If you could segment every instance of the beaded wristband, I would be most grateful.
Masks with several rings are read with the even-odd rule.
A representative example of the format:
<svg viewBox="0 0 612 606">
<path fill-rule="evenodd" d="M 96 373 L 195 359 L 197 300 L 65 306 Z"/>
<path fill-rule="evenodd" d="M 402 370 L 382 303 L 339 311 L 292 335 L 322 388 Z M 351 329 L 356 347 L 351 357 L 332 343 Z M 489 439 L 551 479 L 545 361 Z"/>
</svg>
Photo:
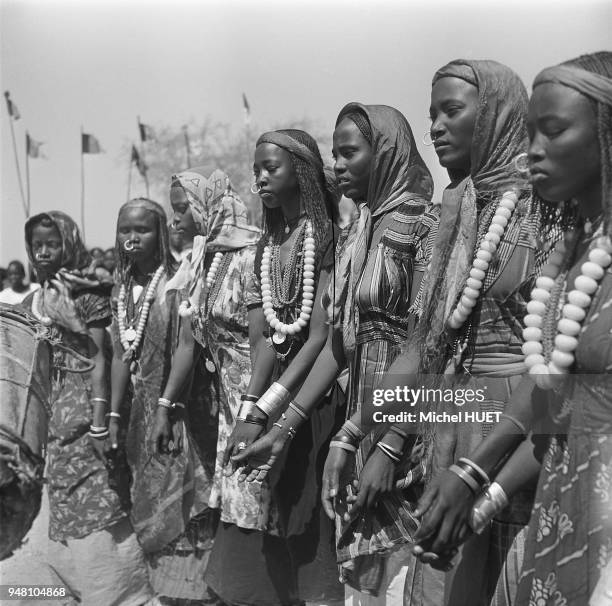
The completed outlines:
<svg viewBox="0 0 612 606">
<path fill-rule="evenodd" d="M 469 525 L 476 534 L 481 534 L 493 518 L 509 505 L 509 500 L 504 490 L 498 483 L 495 482 L 490 485 L 486 491 L 476 502 L 470 516 Z"/>
<path fill-rule="evenodd" d="M 290 392 L 278 382 L 274 382 L 268 389 L 258 400 L 256 406 L 260 410 L 269 417 L 277 410 L 283 407 L 283 406 L 290 397 Z"/>
<path fill-rule="evenodd" d="M 506 418 L 512 423 L 520 430 L 523 435 L 527 435 L 527 431 L 523 423 L 522 424 L 519 420 L 512 416 L 506 413 L 502 413 L 499 418 Z"/>
<path fill-rule="evenodd" d="M 160 406 L 171 409 L 173 405 L 170 399 L 160 397 L 157 402 L 158 406 Z"/>
<path fill-rule="evenodd" d="M 490 486 L 491 482 L 488 475 L 484 470 L 471 460 L 467 458 L 463 457 L 459 459 L 459 462 L 469 466 L 479 475 L 482 481 L 481 483 L 485 486 Z"/>
<path fill-rule="evenodd" d="M 329 445 L 329 448 L 337 448 L 342 449 L 349 452 L 355 453 L 357 450 L 357 448 L 347 443 L 342 442 L 334 440 L 332 440 Z"/>
<path fill-rule="evenodd" d="M 388 450 L 389 449 L 382 444 L 384 443 L 378 442 L 375 446 L 380 450 L 389 458 L 396 463 L 400 463 L 400 458 L 398 457 Z"/>
<path fill-rule="evenodd" d="M 478 494 L 481 490 L 481 486 L 469 475 L 462 468 L 454 464 L 449 467 L 449 471 L 450 471 L 459 477 L 468 487 L 474 495 Z"/>
</svg>

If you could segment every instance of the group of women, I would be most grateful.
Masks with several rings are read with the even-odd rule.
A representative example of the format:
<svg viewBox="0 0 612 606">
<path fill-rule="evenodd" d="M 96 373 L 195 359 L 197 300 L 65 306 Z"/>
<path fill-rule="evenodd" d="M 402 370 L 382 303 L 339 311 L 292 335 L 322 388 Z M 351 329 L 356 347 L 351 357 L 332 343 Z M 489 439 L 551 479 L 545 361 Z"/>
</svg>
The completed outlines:
<svg viewBox="0 0 612 606">
<path fill-rule="evenodd" d="M 438 203 L 432 203 L 433 183 L 404 115 L 392 107 L 349 103 L 339 113 L 333 134 L 334 175 L 325 169 L 316 141 L 304 131 L 287 129 L 261 134 L 254 149 L 254 186 L 264 206 L 262 230 L 250 225 L 245 207 L 224 172 L 190 168 L 171 177 L 172 227 L 194 245 L 178 264 L 171 254 L 166 213 L 157 203 L 140 197 L 121 206 L 117 222 L 114 290 L 83 272 L 90 262 L 73 220 L 57 210 L 39 214 L 26 222 L 26 245 L 43 287 L 23 302 L 62 346 L 55 353 L 69 370 L 56 372 L 47 464 L 50 505 L 50 566 L 84 604 L 212 604 L 269 606 L 298 604 L 397 605 L 600 605 L 612 603 L 612 414 L 608 378 L 612 362 L 612 53 L 601 51 L 541 71 L 530 96 L 514 71 L 494 61 L 453 61 L 436 72 L 432 83 L 429 136 L 451 180 Z M 497 423 L 375 423 L 371 410 L 375 389 L 443 385 L 485 392 L 478 411 L 502 413 Z M 339 225 L 339 192 L 354 204 L 348 225 Z M 397 403 L 386 402 L 376 410 L 397 413 Z"/>
</svg>

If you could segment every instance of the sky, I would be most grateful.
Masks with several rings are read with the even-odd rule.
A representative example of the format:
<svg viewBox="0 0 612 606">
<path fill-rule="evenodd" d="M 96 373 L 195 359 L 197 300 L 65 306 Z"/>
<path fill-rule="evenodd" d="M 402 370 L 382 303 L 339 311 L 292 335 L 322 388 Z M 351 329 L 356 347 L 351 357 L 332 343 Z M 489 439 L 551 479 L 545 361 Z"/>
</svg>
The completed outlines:
<svg viewBox="0 0 612 606">
<path fill-rule="evenodd" d="M 12 122 L 22 179 L 25 185 L 25 132 L 44 144 L 45 159 L 29 159 L 31 214 L 54 209 L 63 210 L 78 220 L 81 196 L 80 129 L 97 137 L 106 153 L 83 157 L 86 240 L 89 246 L 112 246 L 117 210 L 127 197 L 128 166 L 121 152 L 129 141 L 137 141 L 137 115 L 146 124 L 180 126 L 191 121 L 202 122 L 206 117 L 239 125 L 243 122 L 242 92 L 248 97 L 253 122 L 261 129 L 306 116 L 332 129 L 339 110 L 349 101 L 390 104 L 404 113 L 411 124 L 422 155 L 434 176 L 438 200 L 447 181 L 431 147 L 424 146 L 421 138 L 429 126 L 428 114 L 431 79 L 435 70 L 454 58 L 495 59 L 513 68 L 529 87 L 539 69 L 584 53 L 612 49 L 612 3 L 608 0 L 482 0 L 476 3 L 459 0 L 284 0 L 0 0 L 0 82 L 18 108 L 22 119 Z M 24 214 L 17 175 L 10 118 L 2 100 L 0 123 L 0 266 L 15 258 L 25 259 L 23 240 Z M 143 195 L 145 190 L 134 177 L 131 195 Z"/>
</svg>

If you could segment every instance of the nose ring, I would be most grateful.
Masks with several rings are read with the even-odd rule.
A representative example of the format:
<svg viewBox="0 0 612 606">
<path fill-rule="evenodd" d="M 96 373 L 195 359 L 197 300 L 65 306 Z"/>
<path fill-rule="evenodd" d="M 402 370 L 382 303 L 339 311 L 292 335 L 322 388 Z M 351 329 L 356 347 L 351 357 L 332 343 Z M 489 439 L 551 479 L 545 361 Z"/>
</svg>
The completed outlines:
<svg viewBox="0 0 612 606">
<path fill-rule="evenodd" d="M 134 248 L 134 243 L 130 240 L 126 240 L 123 246 L 126 251 L 132 251 Z"/>
<path fill-rule="evenodd" d="M 424 134 L 422 139 L 424 144 L 424 145 L 429 146 L 433 145 L 435 139 L 432 135 L 430 130 L 427 130 Z"/>
<path fill-rule="evenodd" d="M 35 258 L 38 261 L 49 258 L 48 257 L 48 255 L 41 253 L 36 253 Z"/>
<path fill-rule="evenodd" d="M 253 183 L 251 186 L 250 190 L 252 194 L 257 195 L 261 189 L 261 188 L 257 183 Z"/>
<path fill-rule="evenodd" d="M 528 157 L 528 153 L 524 152 L 515 157 L 513 161 L 515 169 L 519 173 L 524 176 L 528 176 L 530 172 Z"/>
</svg>

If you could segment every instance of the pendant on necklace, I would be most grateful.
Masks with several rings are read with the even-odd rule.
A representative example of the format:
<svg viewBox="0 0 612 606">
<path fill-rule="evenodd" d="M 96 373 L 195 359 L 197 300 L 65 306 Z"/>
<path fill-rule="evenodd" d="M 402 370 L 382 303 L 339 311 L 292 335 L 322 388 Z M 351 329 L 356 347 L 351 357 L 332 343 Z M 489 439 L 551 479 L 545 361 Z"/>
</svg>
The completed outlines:
<svg viewBox="0 0 612 606">
<path fill-rule="evenodd" d="M 286 234 L 289 234 L 290 232 L 290 227 L 287 223 L 284 229 L 284 233 Z"/>
<path fill-rule="evenodd" d="M 286 335 L 281 333 L 275 332 L 273 336 L 272 335 L 272 339 L 275 344 L 279 344 L 283 343 L 286 339 Z"/>
<path fill-rule="evenodd" d="M 135 341 L 136 337 L 136 330 L 131 327 L 125 330 L 125 336 L 126 340 L 130 343 L 132 343 Z"/>
<path fill-rule="evenodd" d="M 207 358 L 205 362 L 205 367 L 208 372 L 213 373 L 217 370 L 214 363 L 211 359 Z"/>
</svg>

